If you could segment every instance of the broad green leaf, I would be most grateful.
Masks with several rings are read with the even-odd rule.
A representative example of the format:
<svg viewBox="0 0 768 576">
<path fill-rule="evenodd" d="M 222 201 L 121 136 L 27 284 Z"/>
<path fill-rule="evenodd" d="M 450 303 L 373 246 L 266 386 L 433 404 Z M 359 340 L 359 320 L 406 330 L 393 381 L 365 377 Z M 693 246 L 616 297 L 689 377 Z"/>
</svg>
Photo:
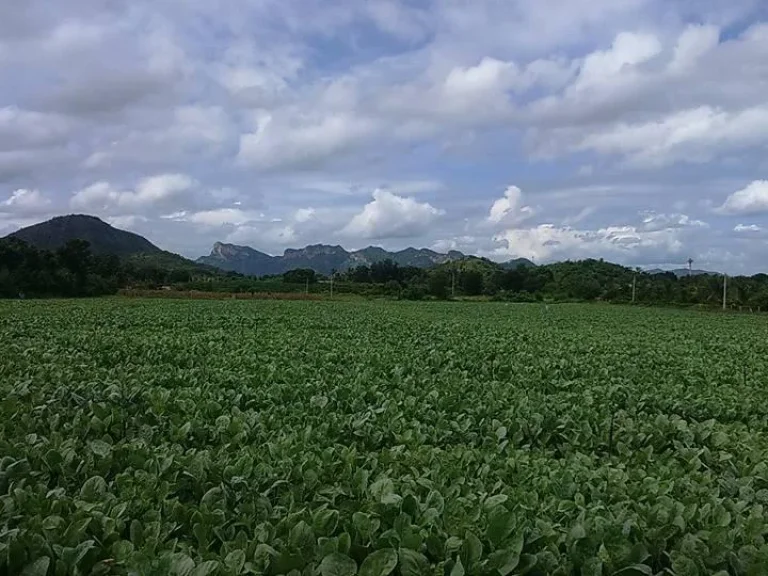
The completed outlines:
<svg viewBox="0 0 768 576">
<path fill-rule="evenodd" d="M 450 572 L 450 576 L 465 576 L 466 572 L 462 562 L 461 558 L 457 558 L 456 562 Z"/>
<path fill-rule="evenodd" d="M 112 448 L 109 444 L 103 441 L 99 440 L 95 440 L 90 443 L 90 448 L 93 453 L 98 456 L 103 458 L 108 456 L 111 452 Z"/>
<path fill-rule="evenodd" d="M 586 531 L 583 525 L 578 523 L 572 527 L 570 531 L 570 535 L 571 539 L 577 541 L 586 538 Z"/>
<path fill-rule="evenodd" d="M 324 557 L 319 568 L 322 576 L 354 576 L 357 572 L 357 565 L 354 560 L 344 554 L 338 553 L 333 553 Z"/>
<path fill-rule="evenodd" d="M 144 531 L 142 523 L 139 520 L 135 519 L 130 523 L 130 539 L 135 548 L 141 548 L 144 543 Z"/>
<path fill-rule="evenodd" d="M 430 573 L 428 561 L 424 555 L 416 551 L 405 548 L 399 549 L 399 570 L 401 576 L 424 576 Z"/>
<path fill-rule="evenodd" d="M 120 540 L 111 545 L 112 556 L 118 561 L 121 562 L 127 561 L 130 557 L 134 550 L 134 545 L 129 541 L 124 540 Z"/>
<path fill-rule="evenodd" d="M 467 531 L 464 538 L 460 551 L 461 559 L 463 564 L 466 568 L 471 570 L 480 559 L 483 553 L 483 546 L 478 537 L 470 531 Z"/>
<path fill-rule="evenodd" d="M 302 520 L 295 526 L 291 529 L 290 536 L 290 544 L 296 549 L 301 551 L 304 556 L 308 559 L 316 544 L 316 539 L 313 530 L 306 522 Z"/>
<path fill-rule="evenodd" d="M 41 557 L 26 566 L 21 572 L 21 576 L 45 576 L 47 575 L 51 559 L 47 557 Z"/>
<path fill-rule="evenodd" d="M 219 568 L 219 562 L 211 560 L 203 562 L 196 566 L 192 572 L 191 571 L 191 576 L 209 576 L 215 573 Z"/>
<path fill-rule="evenodd" d="M 516 525 L 516 519 L 514 514 L 502 506 L 498 506 L 489 511 L 488 523 L 486 531 L 487 538 L 498 548 L 515 529 Z"/>
<path fill-rule="evenodd" d="M 335 531 L 338 524 L 339 513 L 335 510 L 324 509 L 316 512 L 313 516 L 313 523 L 312 527 L 315 533 L 320 536 L 331 536 Z"/>
<path fill-rule="evenodd" d="M 177 553 L 172 556 L 171 573 L 177 576 L 190 576 L 195 567 L 195 563 L 188 555 L 181 553 Z"/>
<path fill-rule="evenodd" d="M 80 493 L 80 497 L 87 502 L 96 502 L 102 499 L 106 495 L 108 487 L 106 481 L 100 476 L 95 476 L 88 479 L 81 488 Z"/>
<path fill-rule="evenodd" d="M 64 519 L 61 516 L 54 515 L 46 517 L 43 521 L 42 524 L 43 529 L 48 530 L 55 530 L 59 528 L 64 523 Z"/>
<path fill-rule="evenodd" d="M 219 510 L 226 510 L 226 497 L 221 487 L 213 487 L 205 493 L 201 499 L 200 504 L 201 508 L 207 509 L 212 511 Z"/>
<path fill-rule="evenodd" d="M 360 565 L 359 576 L 387 576 L 396 568 L 398 561 L 398 556 L 397 551 L 391 548 L 378 550 L 366 557 L 361 566 Z"/>
<path fill-rule="evenodd" d="M 245 552 L 242 550 L 234 550 L 228 554 L 224 560 L 224 564 L 232 573 L 237 574 L 241 573 L 245 564 L 246 558 Z"/>
<path fill-rule="evenodd" d="M 603 565 L 602 561 L 598 558 L 590 558 L 582 565 L 581 570 L 581 576 L 603 576 Z"/>
<path fill-rule="evenodd" d="M 488 497 L 483 504 L 484 508 L 488 511 L 493 509 L 503 504 L 508 500 L 508 496 L 504 494 L 499 494 L 492 496 Z"/>
</svg>

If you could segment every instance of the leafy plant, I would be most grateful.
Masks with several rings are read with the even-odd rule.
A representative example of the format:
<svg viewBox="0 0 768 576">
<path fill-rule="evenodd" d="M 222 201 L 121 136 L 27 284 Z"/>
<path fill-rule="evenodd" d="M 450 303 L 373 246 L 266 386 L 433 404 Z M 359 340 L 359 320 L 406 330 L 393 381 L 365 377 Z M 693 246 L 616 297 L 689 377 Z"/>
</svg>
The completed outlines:
<svg viewBox="0 0 768 576">
<path fill-rule="evenodd" d="M 768 391 L 768 344 L 762 319 L 634 308 L 490 304 L 113 300 L 0 302 L 0 574 L 129 574 L 345 576 L 443 576 L 760 574 L 768 572 Z"/>
</svg>

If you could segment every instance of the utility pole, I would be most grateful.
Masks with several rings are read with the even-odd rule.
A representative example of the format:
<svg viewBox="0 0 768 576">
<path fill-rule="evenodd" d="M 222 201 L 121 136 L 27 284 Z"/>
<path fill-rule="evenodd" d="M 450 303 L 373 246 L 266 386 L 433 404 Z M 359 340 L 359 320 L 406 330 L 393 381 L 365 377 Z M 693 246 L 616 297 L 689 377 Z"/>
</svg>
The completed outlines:
<svg viewBox="0 0 768 576">
<path fill-rule="evenodd" d="M 305 294 L 308 295 L 309 293 L 309 279 L 307 276 L 306 280 L 305 289 Z"/>
<path fill-rule="evenodd" d="M 637 274 L 636 271 L 633 277 L 632 288 L 632 303 L 635 304 L 636 302 L 636 282 Z"/>
<path fill-rule="evenodd" d="M 727 309 L 727 274 L 723 274 L 723 302 L 722 306 L 724 311 Z"/>
<path fill-rule="evenodd" d="M 451 298 L 455 300 L 455 265 L 451 267 Z"/>
<path fill-rule="evenodd" d="M 334 275 L 332 272 L 330 280 L 330 297 L 333 298 L 334 280 Z"/>
</svg>

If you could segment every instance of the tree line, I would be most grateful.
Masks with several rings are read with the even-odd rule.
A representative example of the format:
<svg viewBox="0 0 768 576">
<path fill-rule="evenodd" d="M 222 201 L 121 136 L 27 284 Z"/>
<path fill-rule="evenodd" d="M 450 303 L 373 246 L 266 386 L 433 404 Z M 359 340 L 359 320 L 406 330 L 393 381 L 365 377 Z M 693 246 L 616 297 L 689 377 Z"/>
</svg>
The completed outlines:
<svg viewBox="0 0 768 576">
<path fill-rule="evenodd" d="M 672 273 L 649 273 L 594 259 L 508 269 L 484 259 L 472 258 L 446 263 L 427 269 L 400 265 L 390 260 L 356 267 L 324 276 L 308 269 L 292 270 L 280 276 L 253 278 L 234 273 L 206 270 L 191 263 L 179 267 L 178 262 L 159 259 L 157 255 L 122 259 L 114 255 L 94 254 L 86 241 L 74 240 L 55 251 L 42 250 L 17 239 L 0 239 L 0 298 L 113 295 L 121 288 L 165 288 L 237 293 L 250 292 L 308 292 L 318 294 L 330 294 L 331 275 L 335 294 L 354 294 L 416 300 L 482 296 L 489 299 L 520 302 L 551 301 L 587 301 L 632 302 L 654 304 L 721 306 L 723 279 L 718 275 L 698 275 L 678 277 Z M 728 283 L 728 305 L 768 310 L 768 274 L 729 278 Z"/>
<path fill-rule="evenodd" d="M 83 240 L 71 240 L 56 251 L 41 250 L 17 238 L 0 239 L 0 298 L 51 297 L 83 297 L 116 294 L 120 288 L 133 285 L 144 287 L 156 287 L 192 281 L 194 276 L 190 270 L 170 268 L 150 258 L 122 259 L 113 254 L 93 254 L 88 242 Z"/>
<path fill-rule="evenodd" d="M 594 259 L 561 262 L 542 266 L 520 266 L 509 270 L 484 259 L 470 258 L 465 260 L 441 265 L 428 270 L 400 266 L 390 261 L 351 269 L 338 275 L 341 281 L 381 286 L 383 291 L 391 293 L 397 291 L 401 297 L 412 298 L 431 297 L 441 299 L 457 296 L 485 296 L 496 300 L 517 301 L 599 301 L 649 304 L 721 306 L 723 294 L 723 276 L 718 274 L 684 275 L 680 277 L 671 272 L 647 272 Z M 727 304 L 731 306 L 741 306 L 768 310 L 768 274 L 728 278 Z"/>
</svg>

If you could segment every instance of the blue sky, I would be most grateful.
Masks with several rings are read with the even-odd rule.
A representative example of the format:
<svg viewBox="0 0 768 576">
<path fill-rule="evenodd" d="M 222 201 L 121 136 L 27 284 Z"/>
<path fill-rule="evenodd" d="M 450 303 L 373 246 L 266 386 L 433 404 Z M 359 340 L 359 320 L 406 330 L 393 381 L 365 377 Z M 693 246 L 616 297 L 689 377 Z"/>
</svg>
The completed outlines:
<svg viewBox="0 0 768 576">
<path fill-rule="evenodd" d="M 391 249 L 413 246 L 460 250 L 500 260 L 525 256 L 538 262 L 593 257 L 644 267 L 679 267 L 692 257 L 698 267 L 744 274 L 768 269 L 764 256 L 768 243 L 768 6 L 759 0 L 433 0 L 249 0 L 217 2 L 197 0 L 27 2 L 0 4 L 0 235 L 60 213 L 89 213 L 144 235 L 162 247 L 193 257 L 208 253 L 215 240 L 244 244 L 272 253 L 311 243 L 337 243 L 352 249 L 376 244 Z"/>
</svg>

